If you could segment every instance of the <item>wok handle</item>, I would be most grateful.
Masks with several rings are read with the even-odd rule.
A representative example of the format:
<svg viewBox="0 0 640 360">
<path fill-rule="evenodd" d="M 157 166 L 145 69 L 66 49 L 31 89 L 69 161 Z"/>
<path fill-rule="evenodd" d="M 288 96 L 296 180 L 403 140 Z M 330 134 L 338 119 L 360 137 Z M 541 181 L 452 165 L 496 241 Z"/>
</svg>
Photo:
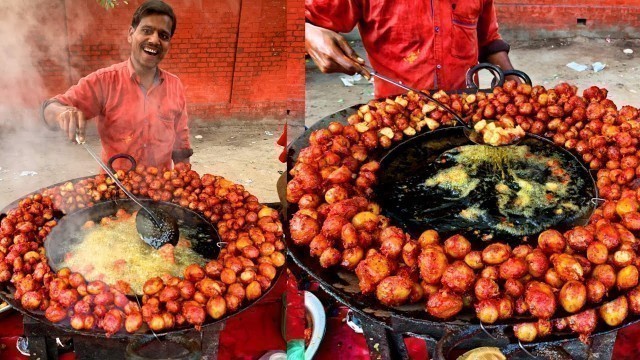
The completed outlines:
<svg viewBox="0 0 640 360">
<path fill-rule="evenodd" d="M 476 84 L 474 78 L 480 70 L 487 70 L 493 74 L 494 78 L 492 81 L 492 87 L 497 86 L 501 86 L 504 84 L 505 76 L 503 71 L 498 66 L 488 63 L 481 63 L 474 66 L 467 71 L 466 78 L 466 84 L 467 88 L 476 90 L 479 89 L 479 84 Z"/>
<path fill-rule="evenodd" d="M 135 169 L 137 165 L 136 161 L 132 156 L 128 154 L 121 153 L 113 156 L 108 160 L 107 164 L 112 172 L 116 172 L 113 167 L 113 162 L 118 159 L 128 159 L 131 164 L 131 166 L 128 171 L 136 170 Z"/>
</svg>

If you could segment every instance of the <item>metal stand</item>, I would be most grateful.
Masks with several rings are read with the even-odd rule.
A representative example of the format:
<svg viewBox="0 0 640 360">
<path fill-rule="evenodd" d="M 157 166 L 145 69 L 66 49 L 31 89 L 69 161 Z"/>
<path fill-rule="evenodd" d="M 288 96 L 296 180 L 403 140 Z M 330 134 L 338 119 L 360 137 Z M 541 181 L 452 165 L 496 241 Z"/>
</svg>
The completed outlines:
<svg viewBox="0 0 640 360">
<path fill-rule="evenodd" d="M 24 332 L 28 342 L 28 349 L 31 358 L 43 360 L 57 360 L 60 354 L 65 351 L 60 345 L 71 342 L 75 354 L 75 358 L 79 360 L 100 359 L 126 359 L 126 350 L 129 340 L 125 339 L 109 339 L 88 334 L 86 336 L 68 333 L 62 329 L 37 321 L 27 316 L 23 316 Z M 202 328 L 201 332 L 194 330 L 185 332 L 178 335 L 198 340 L 201 344 L 202 354 L 202 359 L 209 360 L 217 360 L 218 349 L 221 332 L 224 328 L 224 322 L 218 322 Z"/>
</svg>

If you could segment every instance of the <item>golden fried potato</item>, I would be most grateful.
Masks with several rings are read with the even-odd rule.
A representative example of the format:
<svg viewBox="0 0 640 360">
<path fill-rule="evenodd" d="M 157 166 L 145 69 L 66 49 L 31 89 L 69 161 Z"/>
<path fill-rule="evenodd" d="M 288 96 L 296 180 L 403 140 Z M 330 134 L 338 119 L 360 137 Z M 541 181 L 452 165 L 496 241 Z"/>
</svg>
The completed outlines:
<svg viewBox="0 0 640 360">
<path fill-rule="evenodd" d="M 377 285 L 376 294 L 377 299 L 383 304 L 387 306 L 396 306 L 401 305 L 407 302 L 412 291 L 414 283 L 406 277 L 398 276 L 390 276 L 385 278 Z"/>
<path fill-rule="evenodd" d="M 586 286 L 582 282 L 576 281 L 569 281 L 564 284 L 559 294 L 558 299 L 561 305 L 567 312 L 571 313 L 575 313 L 584 307 L 587 300 L 587 291 Z"/>
<path fill-rule="evenodd" d="M 511 253 L 511 249 L 509 245 L 501 243 L 495 243 L 487 246 L 482 252 L 482 259 L 485 264 L 492 265 L 496 265 L 500 264 L 505 261 L 510 257 Z"/>
<path fill-rule="evenodd" d="M 599 312 L 600 317 L 610 326 L 614 327 L 620 325 L 628 315 L 628 302 L 626 296 L 621 296 L 616 299 L 612 301 L 605 303 L 600 307 Z"/>
</svg>

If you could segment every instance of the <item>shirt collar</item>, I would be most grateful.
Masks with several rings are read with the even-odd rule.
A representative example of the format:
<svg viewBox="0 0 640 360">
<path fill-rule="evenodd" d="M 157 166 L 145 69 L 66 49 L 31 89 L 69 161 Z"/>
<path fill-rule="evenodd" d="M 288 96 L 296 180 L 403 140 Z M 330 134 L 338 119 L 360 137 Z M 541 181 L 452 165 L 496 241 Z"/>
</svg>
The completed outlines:
<svg viewBox="0 0 640 360">
<path fill-rule="evenodd" d="M 129 58 L 127 62 L 127 67 L 129 74 L 130 78 L 138 83 L 139 83 L 139 78 L 134 69 L 131 58 Z M 158 82 L 163 82 L 165 78 L 164 70 L 163 70 L 158 67 L 157 68 L 156 74 L 154 79 L 154 83 Z"/>
</svg>

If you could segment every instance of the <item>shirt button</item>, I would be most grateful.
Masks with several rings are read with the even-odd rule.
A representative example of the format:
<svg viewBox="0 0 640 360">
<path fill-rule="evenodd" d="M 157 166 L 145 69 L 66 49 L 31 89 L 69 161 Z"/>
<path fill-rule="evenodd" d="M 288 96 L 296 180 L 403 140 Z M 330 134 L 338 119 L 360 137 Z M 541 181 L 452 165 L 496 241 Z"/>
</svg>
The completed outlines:
<svg viewBox="0 0 640 360">
<path fill-rule="evenodd" d="M 436 67 L 437 69 L 441 69 L 441 65 L 439 63 Z"/>
<path fill-rule="evenodd" d="M 435 26 L 435 32 L 439 32 L 439 26 Z"/>
</svg>

